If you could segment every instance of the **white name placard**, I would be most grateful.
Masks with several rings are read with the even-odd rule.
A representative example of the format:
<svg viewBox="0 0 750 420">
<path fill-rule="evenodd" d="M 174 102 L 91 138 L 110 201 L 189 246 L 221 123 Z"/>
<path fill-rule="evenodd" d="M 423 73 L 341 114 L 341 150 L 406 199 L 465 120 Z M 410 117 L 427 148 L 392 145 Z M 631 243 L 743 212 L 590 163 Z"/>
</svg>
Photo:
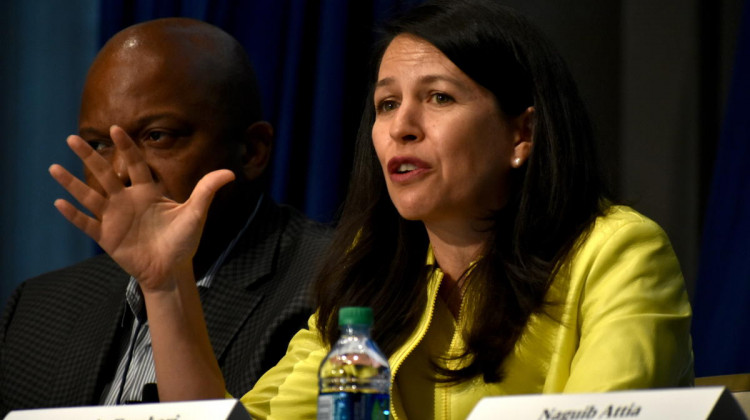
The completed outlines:
<svg viewBox="0 0 750 420">
<path fill-rule="evenodd" d="M 659 420 L 670 419 L 693 420 L 719 419 L 726 420 L 746 420 L 747 418 L 733 396 L 723 387 L 702 387 L 696 388 L 663 389 L 634 391 L 623 391 L 593 394 L 557 394 L 525 395 L 501 397 L 488 397 L 481 400 L 470 414 L 467 420 L 485 420 L 502 418 L 524 420 L 574 420 L 589 419 L 594 420 L 607 419 Z"/>
<path fill-rule="evenodd" d="M 157 403 L 111 406 L 94 406 L 63 408 L 55 408 L 11 411 L 4 420 L 144 420 L 250 420 L 250 416 L 239 401 L 235 399 L 224 399 L 222 400 L 211 400 L 169 403 Z"/>
</svg>

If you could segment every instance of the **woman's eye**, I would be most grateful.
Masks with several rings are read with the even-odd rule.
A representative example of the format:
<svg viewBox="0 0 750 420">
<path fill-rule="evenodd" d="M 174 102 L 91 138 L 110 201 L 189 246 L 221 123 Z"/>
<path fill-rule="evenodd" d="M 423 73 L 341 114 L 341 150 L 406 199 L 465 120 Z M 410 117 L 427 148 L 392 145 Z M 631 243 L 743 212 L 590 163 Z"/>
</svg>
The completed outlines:
<svg viewBox="0 0 750 420">
<path fill-rule="evenodd" d="M 432 95 L 433 100 L 438 104 L 445 104 L 449 103 L 453 101 L 453 98 L 449 95 L 442 93 L 436 93 Z"/>
<path fill-rule="evenodd" d="M 392 111 L 398 108 L 398 105 L 396 101 L 390 100 L 385 100 L 380 102 L 377 108 L 378 113 L 379 112 L 387 112 Z"/>
</svg>

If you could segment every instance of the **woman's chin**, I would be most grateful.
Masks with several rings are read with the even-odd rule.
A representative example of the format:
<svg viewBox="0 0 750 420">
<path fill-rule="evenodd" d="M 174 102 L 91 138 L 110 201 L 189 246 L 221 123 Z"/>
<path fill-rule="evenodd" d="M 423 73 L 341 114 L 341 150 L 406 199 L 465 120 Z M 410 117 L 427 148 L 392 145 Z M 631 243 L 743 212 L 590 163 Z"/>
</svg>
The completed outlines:
<svg viewBox="0 0 750 420">
<path fill-rule="evenodd" d="M 401 217 L 407 220 L 414 221 L 419 221 L 424 220 L 425 214 L 426 216 L 424 209 L 415 206 L 395 205 L 396 209 Z"/>
</svg>

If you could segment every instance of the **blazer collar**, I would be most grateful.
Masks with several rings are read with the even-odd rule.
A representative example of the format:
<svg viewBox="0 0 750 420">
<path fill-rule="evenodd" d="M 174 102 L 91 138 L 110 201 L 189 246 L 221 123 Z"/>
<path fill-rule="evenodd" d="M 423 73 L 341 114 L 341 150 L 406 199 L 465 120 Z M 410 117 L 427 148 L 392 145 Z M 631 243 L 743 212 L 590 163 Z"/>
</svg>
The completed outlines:
<svg viewBox="0 0 750 420">
<path fill-rule="evenodd" d="M 217 359 L 221 359 L 228 345 L 262 299 L 263 295 L 256 291 L 254 285 L 272 275 L 278 255 L 280 242 L 285 223 L 285 218 L 278 206 L 269 199 L 264 199 L 255 218 L 239 240 L 223 265 L 218 271 L 203 303 L 204 314 L 210 337 Z"/>
<path fill-rule="evenodd" d="M 107 256 L 102 256 L 103 267 L 91 281 L 88 296 L 100 296 L 105 298 L 93 300 L 87 308 L 81 311 L 81 315 L 66 344 L 60 350 L 59 360 L 64 361 L 66 367 L 49 379 L 56 384 L 48 389 L 56 390 L 55 395 L 49 395 L 51 405 L 70 405 L 70 401 L 80 401 L 80 404 L 97 404 L 107 375 L 115 372 L 109 372 L 107 367 L 116 366 L 117 361 L 111 362 L 116 358 L 119 345 L 117 332 L 120 328 L 125 308 L 125 289 L 130 276 L 123 271 Z M 78 372 L 71 376 L 69 372 Z M 97 287 L 104 290 L 96 291 Z"/>
</svg>

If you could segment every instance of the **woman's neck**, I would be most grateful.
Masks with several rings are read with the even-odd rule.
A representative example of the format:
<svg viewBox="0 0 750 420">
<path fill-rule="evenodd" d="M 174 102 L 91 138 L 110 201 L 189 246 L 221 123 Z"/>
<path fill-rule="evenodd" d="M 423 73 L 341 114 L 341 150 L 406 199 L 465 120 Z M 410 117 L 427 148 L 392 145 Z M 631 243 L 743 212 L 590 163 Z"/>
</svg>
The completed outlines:
<svg viewBox="0 0 750 420">
<path fill-rule="evenodd" d="M 455 224 L 449 226 L 425 223 L 425 225 L 436 262 L 444 273 L 446 280 L 453 282 L 458 281 L 471 263 L 479 258 L 490 234 L 486 226 L 481 226 L 477 223 L 469 222 L 462 226 Z"/>
<path fill-rule="evenodd" d="M 463 227 L 454 224 L 450 226 L 425 223 L 435 259 L 444 274 L 444 278 L 439 291 L 440 297 L 456 319 L 458 319 L 464 292 L 468 271 L 472 262 L 476 261 L 481 255 L 490 234 L 486 227 L 478 226 L 474 223 L 468 223 Z"/>
</svg>

